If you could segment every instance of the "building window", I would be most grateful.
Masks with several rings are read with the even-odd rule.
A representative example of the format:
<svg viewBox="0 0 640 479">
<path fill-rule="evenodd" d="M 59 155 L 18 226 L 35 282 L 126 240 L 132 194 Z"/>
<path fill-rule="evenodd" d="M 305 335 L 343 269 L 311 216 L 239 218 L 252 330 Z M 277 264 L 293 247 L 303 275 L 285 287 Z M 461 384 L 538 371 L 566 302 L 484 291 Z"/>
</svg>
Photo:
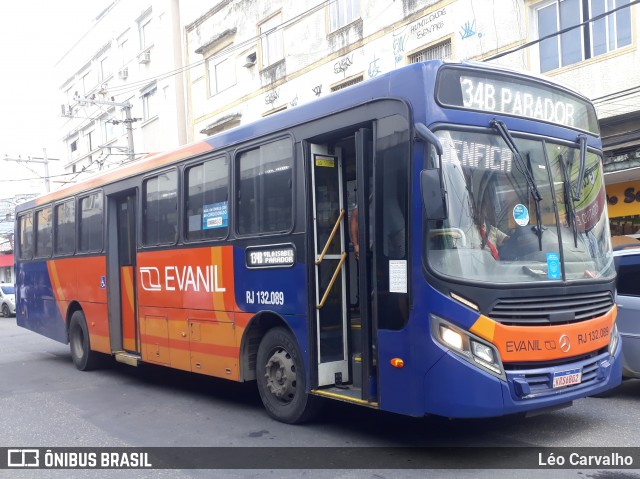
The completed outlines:
<svg viewBox="0 0 640 479">
<path fill-rule="evenodd" d="M 98 252 L 102 250 L 103 238 L 103 206 L 102 195 L 99 191 L 95 193 L 80 199 L 79 237 L 78 251 L 82 252 Z"/>
<path fill-rule="evenodd" d="M 35 257 L 50 257 L 52 250 L 52 228 L 51 207 L 47 207 L 36 212 L 36 246 Z"/>
<path fill-rule="evenodd" d="M 360 18 L 360 10 L 359 8 L 360 0 L 332 0 L 329 5 L 329 17 L 330 31 L 332 32 L 339 29 L 348 24 Z"/>
<path fill-rule="evenodd" d="M 143 106 L 143 121 L 147 121 L 157 115 L 157 95 L 156 97 L 157 87 L 155 83 L 141 91 L 141 98 Z"/>
<path fill-rule="evenodd" d="M 211 96 L 225 90 L 236 84 L 236 72 L 234 62 L 232 58 L 218 59 L 220 58 L 211 58 L 207 60 L 207 65 L 209 85 L 209 92 Z"/>
<path fill-rule="evenodd" d="M 143 184 L 144 191 L 143 220 L 143 243 L 147 246 L 176 243 L 177 237 L 178 198 L 177 193 L 177 173 L 174 169 L 145 180 Z"/>
<path fill-rule="evenodd" d="M 93 138 L 94 134 L 93 130 L 86 133 L 86 137 L 88 152 L 94 151 L 93 150 Z"/>
<path fill-rule="evenodd" d="M 451 58 L 451 41 L 447 39 L 447 41 L 436 44 L 408 56 L 409 63 L 415 63 L 438 59 L 442 60 Z"/>
<path fill-rule="evenodd" d="M 238 233 L 243 234 L 257 234 L 279 232 L 284 232 L 290 229 L 292 222 L 293 201 L 292 194 L 292 185 L 293 151 L 291 142 L 288 138 L 266 144 L 251 150 L 242 152 L 238 158 L 239 179 L 238 196 Z"/>
<path fill-rule="evenodd" d="M 121 63 L 123 66 L 126 65 L 132 56 L 129 47 L 130 43 L 127 38 L 122 38 L 119 42 L 119 51 Z"/>
<path fill-rule="evenodd" d="M 112 76 L 111 63 L 109 57 L 105 57 L 100 60 L 100 68 L 102 82 L 103 81 L 107 79 Z"/>
<path fill-rule="evenodd" d="M 354 78 L 351 78 L 343 82 L 338 84 L 331 87 L 331 91 L 334 92 L 356 84 L 361 82 L 365 79 L 363 75 L 359 75 Z"/>
<path fill-rule="evenodd" d="M 577 28 L 541 41 L 538 49 L 539 53 L 540 71 L 544 72 L 579 62 L 623 47 L 631 44 L 631 28 L 630 7 L 620 9 L 616 12 Z M 562 0 L 545 3 L 535 7 L 535 16 L 539 38 L 554 34 L 559 31 L 576 25 L 617 8 L 629 5 L 629 0 Z M 586 13 L 590 18 L 583 18 Z"/>
<path fill-rule="evenodd" d="M 152 29 L 153 25 L 152 22 L 151 9 L 144 14 L 137 21 L 138 25 L 140 46 L 140 50 L 144 50 L 149 47 L 153 45 L 153 34 Z"/>
<path fill-rule="evenodd" d="M 227 235 L 228 225 L 228 195 L 229 167 L 226 157 L 219 157 L 191 167 L 186 170 L 185 177 L 185 198 L 187 214 L 185 219 L 187 228 L 186 236 L 187 240 L 194 240 L 218 238 L 223 238 Z"/>
<path fill-rule="evenodd" d="M 283 43 L 283 32 L 281 26 L 281 15 L 276 15 L 260 25 L 262 69 L 275 63 L 284 58 Z"/>
<path fill-rule="evenodd" d="M 111 120 L 107 119 L 104 123 L 104 131 L 105 133 L 104 138 L 105 138 L 105 142 L 108 142 L 112 140 L 116 137 L 116 131 L 114 122 Z"/>
<path fill-rule="evenodd" d="M 55 206 L 55 253 L 58 255 L 73 254 L 75 250 L 75 204 L 74 199 Z"/>
<path fill-rule="evenodd" d="M 77 151 L 78 147 L 78 141 L 77 139 L 72 142 L 71 141 L 70 147 L 70 151 L 72 155 Z"/>
</svg>

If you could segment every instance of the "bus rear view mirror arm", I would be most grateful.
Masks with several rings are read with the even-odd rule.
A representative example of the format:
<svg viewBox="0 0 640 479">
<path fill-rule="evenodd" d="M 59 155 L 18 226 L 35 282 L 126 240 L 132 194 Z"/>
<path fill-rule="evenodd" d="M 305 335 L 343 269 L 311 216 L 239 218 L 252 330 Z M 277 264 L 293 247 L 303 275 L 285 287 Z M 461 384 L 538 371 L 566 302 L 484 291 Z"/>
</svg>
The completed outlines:
<svg viewBox="0 0 640 479">
<path fill-rule="evenodd" d="M 443 148 L 441 143 L 437 136 L 422 123 L 419 122 L 415 124 L 415 129 L 417 138 L 427 143 L 430 143 L 434 146 L 439 157 L 441 157 L 443 153 Z"/>
</svg>

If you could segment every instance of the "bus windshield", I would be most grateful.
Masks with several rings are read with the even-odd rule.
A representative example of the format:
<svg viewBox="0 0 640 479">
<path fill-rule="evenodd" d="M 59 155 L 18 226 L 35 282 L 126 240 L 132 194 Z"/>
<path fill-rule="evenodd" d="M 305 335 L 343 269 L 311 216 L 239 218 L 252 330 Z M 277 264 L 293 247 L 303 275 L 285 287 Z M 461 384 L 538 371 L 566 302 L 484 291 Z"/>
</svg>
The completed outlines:
<svg viewBox="0 0 640 479">
<path fill-rule="evenodd" d="M 441 130 L 436 133 L 443 146 L 442 167 L 448 205 L 448 218 L 443 221 L 427 221 L 424 247 L 429 266 L 436 273 L 460 280 L 496 283 L 585 280 L 590 278 L 611 279 L 614 274 L 609 230 L 606 213 L 606 199 L 600 157 L 592 152 L 583 152 L 584 170 L 580 175 L 581 158 L 579 145 L 542 139 L 514 138 L 494 130 L 482 133 L 450 130 Z M 581 175 L 583 179 L 581 188 L 576 184 Z"/>
</svg>

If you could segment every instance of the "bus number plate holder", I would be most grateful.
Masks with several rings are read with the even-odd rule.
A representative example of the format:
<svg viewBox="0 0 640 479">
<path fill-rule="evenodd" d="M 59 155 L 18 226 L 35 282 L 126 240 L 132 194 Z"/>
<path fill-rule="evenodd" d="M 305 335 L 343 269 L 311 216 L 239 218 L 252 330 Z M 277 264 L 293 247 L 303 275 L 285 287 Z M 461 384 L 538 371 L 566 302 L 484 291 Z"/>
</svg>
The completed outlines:
<svg viewBox="0 0 640 479">
<path fill-rule="evenodd" d="M 579 384 L 581 383 L 581 378 L 582 374 L 581 369 L 573 369 L 571 370 L 561 371 L 553 374 L 553 388 L 556 388 Z"/>
</svg>

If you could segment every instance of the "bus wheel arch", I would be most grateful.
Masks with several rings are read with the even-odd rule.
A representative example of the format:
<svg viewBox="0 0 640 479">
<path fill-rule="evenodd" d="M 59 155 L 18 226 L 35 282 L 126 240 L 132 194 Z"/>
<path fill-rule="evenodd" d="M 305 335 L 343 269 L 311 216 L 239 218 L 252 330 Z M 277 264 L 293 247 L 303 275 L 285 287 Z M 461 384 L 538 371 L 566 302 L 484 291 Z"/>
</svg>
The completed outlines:
<svg viewBox="0 0 640 479">
<path fill-rule="evenodd" d="M 247 326 L 243 335 L 240 348 L 240 369 L 241 381 L 248 381 L 256 379 L 256 359 L 259 345 L 266 333 L 273 328 L 280 327 L 289 329 L 285 320 L 279 315 L 275 313 L 267 311 L 263 311 L 258 313 L 252 317 Z"/>
<path fill-rule="evenodd" d="M 80 306 L 76 304 L 75 308 L 70 306 L 68 314 L 70 318 L 68 321 L 68 335 L 71 355 L 74 364 L 77 369 L 83 371 L 94 369 L 99 365 L 100 360 L 99 353 L 91 350 L 90 338 L 84 313 Z"/>
</svg>

